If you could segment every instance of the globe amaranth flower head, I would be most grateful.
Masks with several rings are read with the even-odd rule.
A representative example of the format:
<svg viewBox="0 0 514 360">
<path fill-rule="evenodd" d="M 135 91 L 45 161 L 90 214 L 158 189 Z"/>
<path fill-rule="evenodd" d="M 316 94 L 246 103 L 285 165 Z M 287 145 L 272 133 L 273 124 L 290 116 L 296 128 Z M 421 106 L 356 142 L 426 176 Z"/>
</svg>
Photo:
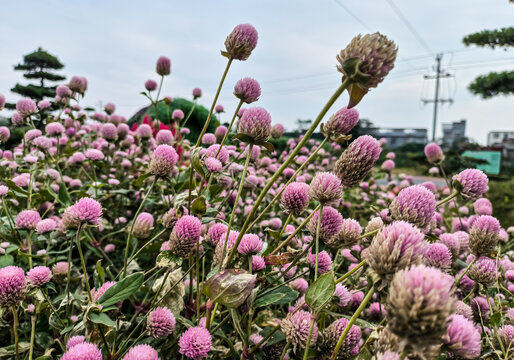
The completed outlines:
<svg viewBox="0 0 514 360">
<path fill-rule="evenodd" d="M 403 221 L 395 221 L 389 225 L 382 227 L 373 239 L 366 254 L 366 259 L 373 273 L 377 275 L 381 282 L 378 286 L 380 290 L 392 280 L 395 273 L 412 265 L 420 262 L 424 247 L 424 235 L 413 225 Z"/>
<path fill-rule="evenodd" d="M 158 145 L 154 152 L 153 152 L 149 166 L 149 171 L 154 175 L 162 177 L 166 177 L 171 175 L 173 168 L 178 160 L 178 156 L 174 148 L 166 144 Z"/>
<path fill-rule="evenodd" d="M 252 234 L 244 234 L 237 249 L 239 253 L 243 255 L 254 255 L 259 253 L 263 248 L 263 242 L 258 235 Z"/>
<path fill-rule="evenodd" d="M 94 302 L 98 302 L 98 301 L 106 291 L 117 283 L 116 281 L 109 281 L 102 284 L 102 285 L 98 290 L 94 289 L 92 289 L 91 294 L 92 292 L 92 297 Z"/>
<path fill-rule="evenodd" d="M 25 118 L 37 113 L 38 109 L 35 103 L 32 99 L 25 98 L 19 100 L 16 105 L 16 109 L 19 115 L 23 118 Z"/>
<path fill-rule="evenodd" d="M 496 260 L 491 259 L 487 257 L 480 257 L 470 268 L 467 274 L 470 279 L 486 286 L 493 284 L 497 281 L 498 271 Z"/>
<path fill-rule="evenodd" d="M 20 267 L 14 266 L 7 266 L 0 269 L 0 306 L 9 306 L 14 305 L 23 300 L 27 288 L 24 271 Z"/>
<path fill-rule="evenodd" d="M 295 349 L 298 347 L 305 348 L 310 328 L 311 320 L 311 313 L 303 310 L 300 310 L 296 312 L 289 312 L 285 318 L 280 323 L 281 329 L 285 336 L 287 341 L 291 343 Z M 316 322 L 314 322 L 310 344 L 312 345 L 316 344 L 318 337 L 318 328 Z"/>
<path fill-rule="evenodd" d="M 348 218 L 343 220 L 342 226 L 340 231 L 336 235 L 325 241 L 326 245 L 332 248 L 336 249 L 345 248 L 349 248 L 358 243 L 360 236 L 362 232 L 362 228 L 358 222 L 353 219 Z"/>
<path fill-rule="evenodd" d="M 505 348 L 510 348 L 511 350 L 514 343 L 514 326 L 512 325 L 504 325 L 504 326 L 498 329 L 498 335 L 503 344 Z"/>
<path fill-rule="evenodd" d="M 474 202 L 473 207 L 475 214 L 480 215 L 492 215 L 493 207 L 492 208 L 492 203 L 486 198 L 480 198 Z"/>
<path fill-rule="evenodd" d="M 16 227 L 27 230 L 34 230 L 41 219 L 39 212 L 38 212 L 34 210 L 22 210 L 18 215 L 16 219 L 16 224 L 15 222 Z"/>
<path fill-rule="evenodd" d="M 150 234 L 153 228 L 154 220 L 153 215 L 147 212 L 141 212 L 135 220 L 133 230 L 133 234 L 136 238 L 143 239 L 147 238 Z"/>
<path fill-rule="evenodd" d="M 285 129 L 283 125 L 281 124 L 276 124 L 272 126 L 271 131 L 271 137 L 274 139 L 278 139 L 282 136 L 285 131 Z"/>
<path fill-rule="evenodd" d="M 150 79 L 146 81 L 144 85 L 146 90 L 151 91 L 155 91 L 157 89 L 158 85 L 156 81 Z"/>
<path fill-rule="evenodd" d="M 106 103 L 104 107 L 104 111 L 109 115 L 113 114 L 114 113 L 116 108 L 114 103 Z"/>
<path fill-rule="evenodd" d="M 187 357 L 187 358 L 197 360 L 202 359 L 207 357 L 212 345 L 212 337 L 208 330 L 202 327 L 191 327 L 184 332 L 181 336 L 179 340 L 179 352 Z"/>
<path fill-rule="evenodd" d="M 98 225 L 100 222 L 102 214 L 102 208 L 99 202 L 91 198 L 83 197 L 74 204 L 66 209 L 62 217 L 63 225 L 67 228 L 76 228 L 82 223 L 87 223 L 93 225 Z"/>
<path fill-rule="evenodd" d="M 332 207 L 328 206 L 323 207 L 321 215 L 321 220 L 319 232 L 319 238 L 325 242 L 338 233 L 342 229 L 343 218 L 339 211 Z M 307 224 L 307 229 L 313 237 L 316 236 L 319 214 L 319 210 L 317 210 Z"/>
<path fill-rule="evenodd" d="M 185 116 L 183 111 L 179 109 L 177 109 L 173 111 L 172 115 L 172 119 L 178 121 L 179 121 L 183 120 Z"/>
<path fill-rule="evenodd" d="M 250 137 L 252 142 L 256 144 L 260 144 L 265 142 L 269 139 L 271 131 L 271 117 L 269 113 L 263 108 L 259 107 L 247 108 L 243 115 L 239 120 L 238 125 L 238 133 L 246 135 Z"/>
<path fill-rule="evenodd" d="M 472 254 L 479 257 L 482 256 L 489 256 L 496 251 L 499 239 L 500 225 L 499 221 L 494 217 L 487 215 L 481 215 L 473 223 L 469 232 L 469 247 Z"/>
<path fill-rule="evenodd" d="M 377 32 L 372 34 L 360 35 L 355 36 L 349 44 L 336 57 L 339 63 L 336 68 L 345 76 L 351 78 L 356 74 L 347 72 L 347 61 L 357 59 L 358 71 L 361 75 L 360 79 L 354 79 L 359 87 L 366 91 L 377 86 L 381 82 L 382 82 L 389 72 L 393 69 L 398 49 L 395 43 L 382 34 Z"/>
<path fill-rule="evenodd" d="M 118 136 L 117 132 L 118 132 L 117 128 L 114 124 L 110 123 L 102 124 L 102 125 L 100 129 L 100 134 L 104 139 L 109 140 L 116 140 Z"/>
<path fill-rule="evenodd" d="M 474 323 L 462 315 L 454 314 L 449 317 L 449 323 L 445 334 L 442 338 L 447 349 L 454 355 L 460 358 L 467 359 L 476 359 L 480 356 L 481 350 L 481 335 Z"/>
<path fill-rule="evenodd" d="M 324 250 L 318 253 L 318 270 L 319 274 L 323 274 L 326 273 L 330 271 L 332 266 L 332 260 L 330 254 Z M 310 268 L 314 269 L 316 264 L 316 254 L 314 253 L 310 253 L 307 258 L 307 261 Z"/>
<path fill-rule="evenodd" d="M 342 198 L 342 189 L 341 180 L 334 174 L 330 172 L 321 172 L 317 173 L 311 182 L 309 190 L 309 194 L 312 199 L 316 200 L 323 205 L 328 204 L 334 203 Z"/>
<path fill-rule="evenodd" d="M 429 225 L 436 209 L 436 200 L 434 194 L 426 188 L 420 185 L 413 185 L 401 190 L 397 196 L 392 202 L 389 208 L 391 212 L 392 217 L 397 220 L 403 220 L 411 223 L 421 228 L 424 228 Z"/>
<path fill-rule="evenodd" d="M 423 347 L 440 343 L 442 337 L 446 332 L 448 318 L 454 311 L 456 303 L 452 289 L 453 278 L 437 269 L 423 265 L 417 265 L 404 270 L 398 271 L 394 276 L 389 288 L 389 294 L 386 304 L 386 317 L 388 326 L 395 335 L 405 340 L 414 348 Z"/>
<path fill-rule="evenodd" d="M 161 76 L 165 76 L 170 74 L 171 70 L 171 62 L 169 58 L 164 56 L 160 56 L 157 61 L 156 64 L 156 73 Z"/>
<path fill-rule="evenodd" d="M 473 200 L 480 198 L 489 189 L 488 184 L 488 179 L 487 175 L 480 170 L 476 169 L 466 169 L 458 174 L 453 176 L 453 185 L 463 198 Z"/>
<path fill-rule="evenodd" d="M 233 30 L 227 37 L 225 41 L 226 52 L 228 53 L 229 58 L 242 61 L 247 60 L 256 46 L 258 41 L 258 34 L 256 29 L 252 25 L 248 24 L 238 24 Z"/>
<path fill-rule="evenodd" d="M 444 271 L 448 271 L 451 267 L 452 263 L 452 255 L 450 251 L 447 246 L 442 243 L 430 243 L 432 244 L 427 244 L 423 252 L 423 261 L 426 265 L 438 268 Z"/>
<path fill-rule="evenodd" d="M 61 360 L 102 360 L 103 358 L 102 353 L 98 346 L 94 344 L 86 342 L 82 342 L 71 347 L 62 355 Z"/>
<path fill-rule="evenodd" d="M 73 76 L 70 81 L 68 85 L 69 88 L 73 91 L 82 94 L 84 94 L 87 89 L 87 87 L 88 83 L 86 78 L 85 77 L 77 76 Z"/>
<path fill-rule="evenodd" d="M 0 109 L 1 111 L 4 107 L 6 102 L 5 96 L 2 94 L 0 94 Z"/>
<path fill-rule="evenodd" d="M 101 150 L 95 149 L 89 148 L 91 149 L 87 149 L 85 153 L 86 158 L 87 158 L 90 160 L 96 161 L 103 160 L 105 156 Z"/>
<path fill-rule="evenodd" d="M 334 169 L 334 173 L 341 179 L 342 185 L 348 188 L 358 184 L 368 173 L 372 169 L 379 157 L 381 152 L 381 147 L 379 142 L 374 138 L 368 135 L 364 135 L 359 137 L 349 145 L 347 149 L 342 154 L 335 164 Z"/>
<path fill-rule="evenodd" d="M 52 277 L 52 274 L 51 269 L 45 266 L 37 266 L 33 268 L 27 273 L 27 279 L 29 283 L 35 286 L 39 287 L 44 285 L 50 281 Z"/>
<path fill-rule="evenodd" d="M 147 327 L 150 335 L 156 338 L 163 338 L 168 336 L 172 334 L 174 330 L 176 322 L 175 318 L 171 310 L 166 307 L 158 307 L 152 311 L 148 314 L 147 321 Z"/>
<path fill-rule="evenodd" d="M 309 194 L 309 187 L 306 183 L 293 182 L 286 186 L 281 196 L 281 203 L 287 212 L 291 213 L 295 215 L 299 215 L 306 210 L 309 204 L 310 199 Z"/>
<path fill-rule="evenodd" d="M 323 332 L 323 342 L 321 346 L 323 354 L 330 356 L 334 350 L 341 335 L 348 324 L 349 320 L 345 318 L 340 318 L 328 326 Z M 360 329 L 357 325 L 352 325 L 344 340 L 340 349 L 337 354 L 336 359 L 345 359 L 353 355 L 355 350 L 358 349 L 362 334 Z"/>
<path fill-rule="evenodd" d="M 122 359 L 123 360 L 160 360 L 158 353 L 153 347 L 147 344 L 140 344 L 132 347 Z"/>
<path fill-rule="evenodd" d="M 348 134 L 355 126 L 359 120 L 359 114 L 357 110 L 353 108 L 349 110 L 347 107 L 343 107 L 330 117 L 326 124 L 323 125 L 323 133 L 328 136 L 340 136 Z"/>
<path fill-rule="evenodd" d="M 7 141 L 10 137 L 10 131 L 7 127 L 3 126 L 1 126 L 0 129 L 0 144 L 3 143 L 7 142 Z"/>
<path fill-rule="evenodd" d="M 173 253 L 179 256 L 187 256 L 191 254 L 200 238 L 202 225 L 200 219 L 194 216 L 189 215 L 185 215 L 178 220 L 174 227 L 169 239 L 170 249 Z"/>
<path fill-rule="evenodd" d="M 72 337 L 67 341 L 66 345 L 66 349 L 69 349 L 74 346 L 85 342 L 85 336 L 79 335 L 77 335 Z"/>
<path fill-rule="evenodd" d="M 443 161 L 444 159 L 444 154 L 440 146 L 435 143 L 430 143 L 425 146 L 424 151 L 426 157 L 430 164 L 437 164 Z"/>
<path fill-rule="evenodd" d="M 245 103 L 249 104 L 257 101 L 261 94 L 261 89 L 259 84 L 256 80 L 252 78 L 247 77 L 242 79 L 237 82 L 234 88 L 234 95 L 239 99 Z"/>
<path fill-rule="evenodd" d="M 197 88 L 199 87 L 195 88 L 194 88 L 192 92 L 193 98 L 196 99 L 202 96 L 202 92 L 201 88 Z"/>
</svg>

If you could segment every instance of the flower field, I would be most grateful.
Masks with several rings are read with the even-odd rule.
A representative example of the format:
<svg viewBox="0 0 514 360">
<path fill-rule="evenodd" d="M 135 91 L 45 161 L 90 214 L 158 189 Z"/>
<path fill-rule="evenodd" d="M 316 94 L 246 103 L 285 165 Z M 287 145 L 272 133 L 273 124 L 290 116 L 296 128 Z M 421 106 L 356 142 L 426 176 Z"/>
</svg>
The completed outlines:
<svg viewBox="0 0 514 360">
<path fill-rule="evenodd" d="M 382 151 L 386 142 L 368 135 L 353 137 L 349 134 L 359 121 L 359 102 L 373 102 L 373 89 L 388 77 L 397 57 L 397 45 L 381 33 L 358 35 L 336 55 L 337 75 L 342 81 L 307 131 L 297 138 L 288 138 L 284 150 L 274 146 L 284 135 L 284 128 L 258 103 L 262 91 L 256 79 L 243 78 L 231 86 L 224 81 L 231 68 L 244 65 L 259 41 L 255 27 L 241 23 L 227 36 L 222 53 L 227 62 L 211 107 L 196 137 L 190 138 L 190 117 L 203 91 L 197 87 L 192 91 L 192 111 L 173 110 L 170 123 L 158 118 L 158 106 L 173 104 L 173 99 L 160 96 L 163 82 L 171 76 L 171 60 L 163 56 L 156 61 L 156 80 L 147 80 L 143 94 L 155 110 L 153 119 L 129 125 L 110 102 L 101 113 L 89 113 L 80 105 L 89 83 L 80 75 L 57 87 L 55 99 L 36 103 L 27 97 L 18 101 L 9 127 L 0 127 L 0 357 L 32 360 L 281 359 L 514 359 L 514 279 L 513 224 L 498 222 L 493 204 L 488 199 L 489 179 L 482 171 L 468 168 L 454 174 L 444 174 L 445 153 L 435 142 L 424 147 L 430 175 L 441 175 L 446 185 L 441 187 L 430 181 L 415 185 L 412 175 L 395 173 L 395 153 Z M 215 114 L 225 110 L 217 103 L 221 92 L 232 92 L 239 101 L 227 127 L 218 123 Z M 16 128 L 24 133 L 20 141 L 5 147 Z M 342 97 L 349 105 L 335 110 L 334 102 Z M 0 111 L 7 99 L 0 94 Z M 320 130 L 321 140 L 312 137 Z"/>
</svg>

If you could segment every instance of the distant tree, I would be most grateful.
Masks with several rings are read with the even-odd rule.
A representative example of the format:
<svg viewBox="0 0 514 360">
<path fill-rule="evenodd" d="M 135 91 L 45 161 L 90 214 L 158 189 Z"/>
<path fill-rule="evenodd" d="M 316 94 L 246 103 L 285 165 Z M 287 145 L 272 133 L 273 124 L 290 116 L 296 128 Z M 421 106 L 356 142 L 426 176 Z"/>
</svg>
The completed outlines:
<svg viewBox="0 0 514 360">
<path fill-rule="evenodd" d="M 37 101 L 47 97 L 54 97 L 56 86 L 49 86 L 45 84 L 45 81 L 55 82 L 65 80 L 64 76 L 51 72 L 54 70 L 61 70 L 64 66 L 58 59 L 58 58 L 39 47 L 38 50 L 31 53 L 23 57 L 23 63 L 14 66 L 15 70 L 24 72 L 23 76 L 27 79 L 34 80 L 38 80 L 38 84 L 31 84 L 25 85 L 17 84 L 10 90 L 25 97 L 31 98 Z"/>
<path fill-rule="evenodd" d="M 483 98 L 488 98 L 499 95 L 510 95 L 514 94 L 514 71 L 505 71 L 500 73 L 492 72 L 487 75 L 477 77 L 474 82 L 470 84 L 469 89 L 472 93 L 479 95 Z M 463 40 L 464 44 L 468 46 L 473 44 L 482 47 L 489 47 L 493 49 L 497 47 L 501 47 L 505 48 L 514 46 L 514 27 L 509 27 L 498 30 L 486 30 L 468 35 Z"/>
</svg>

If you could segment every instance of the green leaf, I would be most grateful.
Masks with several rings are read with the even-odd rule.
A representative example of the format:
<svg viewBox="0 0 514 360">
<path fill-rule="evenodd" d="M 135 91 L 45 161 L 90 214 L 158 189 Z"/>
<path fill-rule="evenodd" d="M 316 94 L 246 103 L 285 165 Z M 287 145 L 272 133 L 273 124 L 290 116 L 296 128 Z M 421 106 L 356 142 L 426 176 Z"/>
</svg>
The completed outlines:
<svg viewBox="0 0 514 360">
<path fill-rule="evenodd" d="M 255 287 L 257 276 L 250 274 L 243 270 L 239 269 L 230 269 L 228 270 L 224 270 L 210 277 L 206 282 L 203 290 L 205 295 L 210 298 L 212 302 L 217 302 L 229 308 L 236 308 L 243 304 Z"/>
<path fill-rule="evenodd" d="M 91 312 L 88 316 L 89 318 L 93 323 L 100 324 L 110 327 L 116 327 L 116 322 L 111 319 L 104 313 L 100 313 Z"/>
<path fill-rule="evenodd" d="M 192 157 L 191 155 L 191 160 L 193 167 L 197 173 L 201 175 L 202 178 L 205 178 L 205 173 L 201 162 L 199 158 L 199 152 L 200 148 L 193 150 Z"/>
<path fill-rule="evenodd" d="M 140 288 L 143 283 L 144 279 L 144 275 L 139 272 L 130 275 L 111 287 L 102 295 L 98 301 L 103 307 L 107 307 L 115 304 L 126 299 L 136 292 Z"/>
<path fill-rule="evenodd" d="M 101 260 L 98 260 L 96 264 L 96 271 L 98 275 L 99 280 L 100 278 L 101 283 L 104 283 L 105 281 L 105 271 L 103 267 L 102 268 Z"/>
<path fill-rule="evenodd" d="M 63 183 L 61 183 L 59 187 L 58 198 L 59 202 L 65 206 L 67 207 L 68 206 L 71 204 L 71 200 L 69 196 L 69 194 L 66 189 L 66 185 Z"/>
<path fill-rule="evenodd" d="M 272 143 L 269 142 L 265 142 L 259 145 L 263 146 L 266 150 L 269 150 L 267 151 L 272 152 L 274 151 L 274 147 Z"/>
<path fill-rule="evenodd" d="M 232 138 L 232 140 L 237 140 L 241 141 L 245 143 L 253 143 L 253 138 L 250 136 L 246 134 L 238 133 L 239 134 L 235 134 Z"/>
<path fill-rule="evenodd" d="M 9 255 L 5 255 L 0 257 L 0 268 L 7 267 L 5 266 L 10 266 L 14 264 L 14 260 L 13 256 Z"/>
<path fill-rule="evenodd" d="M 28 196 L 28 192 L 15 184 L 12 180 L 7 180 L 6 183 L 7 187 L 13 191 L 19 193 L 23 195 Z"/>
<path fill-rule="evenodd" d="M 160 252 L 156 259 L 156 265 L 159 267 L 164 268 L 174 268 L 181 265 L 182 263 L 182 258 L 179 257 L 174 255 L 171 251 L 163 251 L 161 252 Z"/>
<path fill-rule="evenodd" d="M 15 353 L 15 345 L 13 344 L 8 346 L 0 348 L 0 357 L 13 356 Z M 19 342 L 19 352 L 20 354 L 29 350 L 30 344 L 27 342 L 22 342 Z"/>
<path fill-rule="evenodd" d="M 328 272 L 320 276 L 308 289 L 305 297 L 305 301 L 308 306 L 316 312 L 320 310 L 325 304 L 329 302 L 334 293 L 335 289 L 335 283 L 334 278 L 332 272 Z"/>
<path fill-rule="evenodd" d="M 271 305 L 278 305 L 287 304 L 294 301 L 298 298 L 298 293 L 287 286 L 282 286 L 268 293 L 261 297 L 258 297 L 255 302 L 254 305 L 255 308 L 268 306 Z"/>
<path fill-rule="evenodd" d="M 205 214 L 207 209 L 206 204 L 205 198 L 204 197 L 200 197 L 196 199 L 195 199 L 192 204 L 192 211 L 193 215 L 198 215 L 200 216 Z"/>
<path fill-rule="evenodd" d="M 135 182 L 133 186 L 140 187 L 144 181 L 145 180 L 151 176 L 153 175 L 149 172 L 139 176 Z"/>
<path fill-rule="evenodd" d="M 349 95 L 350 99 L 349 98 L 348 108 L 352 108 L 359 104 L 363 97 L 367 94 L 368 90 L 366 89 L 361 88 L 358 84 L 352 83 L 354 84 L 349 85 L 348 90 Z"/>
<path fill-rule="evenodd" d="M 498 312 L 498 313 L 493 314 L 490 318 L 490 323 L 495 326 L 496 326 L 500 323 L 501 319 L 501 313 Z"/>
</svg>

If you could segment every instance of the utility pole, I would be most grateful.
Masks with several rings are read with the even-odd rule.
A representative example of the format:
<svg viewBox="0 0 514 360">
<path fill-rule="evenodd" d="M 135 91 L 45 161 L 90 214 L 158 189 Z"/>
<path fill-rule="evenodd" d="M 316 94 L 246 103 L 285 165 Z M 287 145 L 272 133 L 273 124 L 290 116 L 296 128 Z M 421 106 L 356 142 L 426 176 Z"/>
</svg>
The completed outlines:
<svg viewBox="0 0 514 360">
<path fill-rule="evenodd" d="M 440 78 L 445 78 L 454 76 L 442 70 L 441 69 L 441 61 L 444 53 L 440 53 L 436 55 L 436 65 L 435 69 L 436 73 L 435 75 L 424 75 L 424 79 L 435 79 L 436 81 L 435 90 L 435 94 L 434 99 L 421 99 L 425 105 L 428 103 L 434 103 L 433 115 L 432 134 L 432 142 L 436 141 L 435 140 L 436 128 L 437 118 L 438 104 L 447 102 L 451 104 L 453 103 L 453 99 L 449 98 L 445 99 L 439 99 L 439 90 Z"/>
</svg>

